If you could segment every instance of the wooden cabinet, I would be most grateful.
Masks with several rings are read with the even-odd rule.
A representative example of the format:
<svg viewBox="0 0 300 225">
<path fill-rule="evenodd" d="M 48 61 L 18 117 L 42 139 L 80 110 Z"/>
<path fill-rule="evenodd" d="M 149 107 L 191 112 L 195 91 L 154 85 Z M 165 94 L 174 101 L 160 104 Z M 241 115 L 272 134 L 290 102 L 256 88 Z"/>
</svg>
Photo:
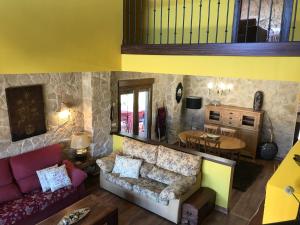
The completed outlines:
<svg viewBox="0 0 300 225">
<path fill-rule="evenodd" d="M 237 107 L 233 106 L 221 105 L 217 106 L 211 105 L 207 105 L 205 111 L 205 124 L 216 124 L 223 127 L 230 127 L 238 130 L 238 134 L 241 139 L 245 142 L 247 146 L 244 151 L 245 152 L 242 153 L 255 159 L 261 133 L 264 111 L 256 112 L 249 108 Z"/>
</svg>

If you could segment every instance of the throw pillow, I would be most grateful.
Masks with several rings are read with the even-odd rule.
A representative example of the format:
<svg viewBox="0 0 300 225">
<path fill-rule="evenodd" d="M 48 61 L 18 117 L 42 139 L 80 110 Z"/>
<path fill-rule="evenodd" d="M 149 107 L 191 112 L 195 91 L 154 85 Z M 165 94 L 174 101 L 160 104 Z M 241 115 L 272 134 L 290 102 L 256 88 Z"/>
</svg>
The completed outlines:
<svg viewBox="0 0 300 225">
<path fill-rule="evenodd" d="M 63 165 L 62 166 L 48 170 L 46 174 L 46 178 L 50 186 L 51 191 L 53 192 L 64 187 L 72 185 L 71 181 L 67 173 L 66 167 L 67 166 Z"/>
<path fill-rule="evenodd" d="M 123 167 L 120 174 L 120 177 L 133 178 L 138 179 L 140 171 L 141 166 L 143 161 L 140 159 L 125 158 L 124 160 L 123 158 Z"/>
<path fill-rule="evenodd" d="M 112 172 L 112 173 L 116 173 L 120 174 L 122 170 L 124 162 L 125 159 L 130 158 L 131 158 L 130 156 L 126 156 L 116 155 L 114 166 Z"/>
<path fill-rule="evenodd" d="M 50 169 L 58 167 L 57 163 L 56 165 L 40 170 L 36 171 L 40 184 L 42 188 L 42 191 L 45 192 L 50 190 L 50 186 L 46 178 L 46 174 Z"/>
</svg>

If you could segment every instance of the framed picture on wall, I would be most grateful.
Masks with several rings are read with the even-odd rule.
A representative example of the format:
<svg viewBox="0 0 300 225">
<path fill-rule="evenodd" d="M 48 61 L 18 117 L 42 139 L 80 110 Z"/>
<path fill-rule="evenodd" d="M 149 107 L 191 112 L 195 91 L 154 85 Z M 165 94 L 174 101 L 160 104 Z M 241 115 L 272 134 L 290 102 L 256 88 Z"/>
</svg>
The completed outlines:
<svg viewBox="0 0 300 225">
<path fill-rule="evenodd" d="M 11 134 L 11 138 L 13 142 L 45 133 L 46 133 L 46 128 L 44 107 L 43 86 L 41 85 L 34 85 L 30 86 L 14 87 L 5 88 L 8 111 L 10 127 Z"/>
</svg>

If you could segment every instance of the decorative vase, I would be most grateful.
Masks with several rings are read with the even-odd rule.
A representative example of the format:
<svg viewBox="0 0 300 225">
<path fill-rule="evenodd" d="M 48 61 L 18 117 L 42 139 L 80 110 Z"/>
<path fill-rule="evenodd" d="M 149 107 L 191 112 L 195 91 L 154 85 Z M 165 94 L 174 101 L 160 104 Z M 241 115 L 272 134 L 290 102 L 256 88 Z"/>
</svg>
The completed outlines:
<svg viewBox="0 0 300 225">
<path fill-rule="evenodd" d="M 266 160 L 273 160 L 277 154 L 278 152 L 278 147 L 276 143 L 272 142 L 266 142 L 262 144 L 259 147 L 260 154 L 260 158 Z"/>
<path fill-rule="evenodd" d="M 262 109 L 264 97 L 264 95 L 262 91 L 257 91 L 254 96 L 253 109 L 255 111 L 261 111 Z"/>
<path fill-rule="evenodd" d="M 276 143 L 274 142 L 273 141 L 273 132 L 271 127 L 269 130 L 271 136 L 270 141 L 264 143 L 259 146 L 259 148 L 260 158 L 266 160 L 273 160 L 276 156 L 278 152 L 278 147 Z"/>
</svg>

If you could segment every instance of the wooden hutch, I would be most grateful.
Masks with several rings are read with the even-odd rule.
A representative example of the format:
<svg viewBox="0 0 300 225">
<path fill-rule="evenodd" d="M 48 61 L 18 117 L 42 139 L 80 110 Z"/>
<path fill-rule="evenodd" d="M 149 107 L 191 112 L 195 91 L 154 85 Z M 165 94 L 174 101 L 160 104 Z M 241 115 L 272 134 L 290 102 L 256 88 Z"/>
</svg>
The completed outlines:
<svg viewBox="0 0 300 225">
<path fill-rule="evenodd" d="M 264 111 L 257 112 L 252 109 L 248 108 L 239 107 L 223 105 L 216 105 L 218 106 L 211 105 L 207 105 L 205 109 L 205 124 L 214 124 L 219 125 L 223 127 L 228 127 L 236 129 L 238 132 L 238 137 L 242 139 L 246 143 L 246 147 L 242 154 L 255 158 L 256 156 L 257 149 L 259 142 L 261 133 Z"/>
</svg>

